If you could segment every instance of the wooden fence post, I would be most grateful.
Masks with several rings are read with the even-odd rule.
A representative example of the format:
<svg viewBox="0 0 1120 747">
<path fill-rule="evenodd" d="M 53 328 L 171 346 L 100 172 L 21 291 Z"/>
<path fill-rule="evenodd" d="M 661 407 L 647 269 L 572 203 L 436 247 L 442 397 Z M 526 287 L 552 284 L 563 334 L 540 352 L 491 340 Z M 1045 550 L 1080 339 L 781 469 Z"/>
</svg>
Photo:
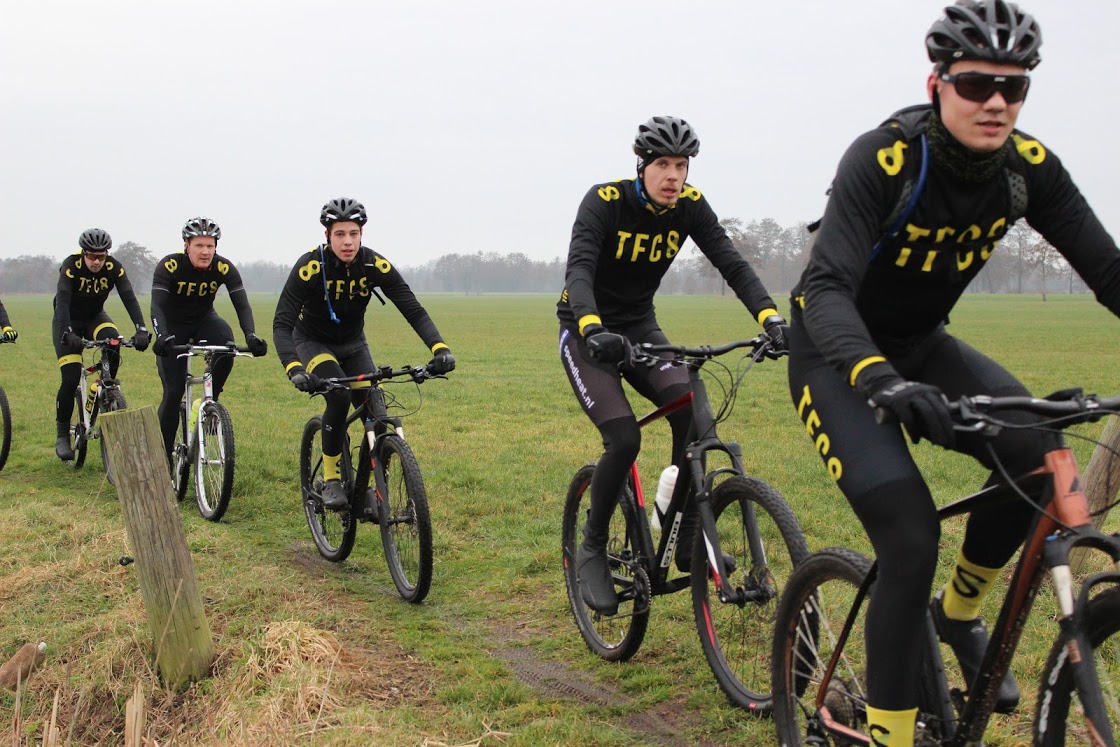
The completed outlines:
<svg viewBox="0 0 1120 747">
<path fill-rule="evenodd" d="M 1100 510 L 1114 500 L 1120 487 L 1120 458 L 1112 453 L 1120 447 L 1120 417 L 1111 417 L 1106 419 L 1105 426 L 1098 440 L 1100 444 L 1095 448 L 1088 465 L 1082 475 L 1083 490 L 1089 503 L 1090 510 L 1094 512 Z M 1080 570 L 1089 552 L 1083 548 L 1077 548 L 1071 556 L 1071 568 L 1075 573 Z M 1107 511 L 1094 517 L 1093 522 L 1095 527 L 1100 528 L 1107 517 Z"/>
<path fill-rule="evenodd" d="M 164 686 L 177 690 L 208 675 L 216 654 L 213 638 L 206 618 L 177 504 L 173 494 L 162 438 L 155 409 L 149 406 L 102 414 L 99 418 L 129 540 L 135 560 L 150 630 L 153 636 L 156 661 Z"/>
</svg>

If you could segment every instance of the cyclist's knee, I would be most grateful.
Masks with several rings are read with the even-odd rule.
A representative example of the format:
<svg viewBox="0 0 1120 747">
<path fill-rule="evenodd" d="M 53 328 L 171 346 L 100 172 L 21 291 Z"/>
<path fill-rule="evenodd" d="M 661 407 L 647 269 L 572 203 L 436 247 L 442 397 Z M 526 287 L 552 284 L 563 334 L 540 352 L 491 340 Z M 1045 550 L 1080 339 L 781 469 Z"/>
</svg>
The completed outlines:
<svg viewBox="0 0 1120 747">
<path fill-rule="evenodd" d="M 869 537 L 883 572 L 912 579 L 914 583 L 924 583 L 926 579 L 932 579 L 937 564 L 940 524 L 935 505 L 925 483 L 919 479 L 903 479 L 877 487 L 852 500 L 853 506 Z"/>
<path fill-rule="evenodd" d="M 602 437 L 605 450 L 610 453 L 628 461 L 635 460 L 641 448 L 641 433 L 637 421 L 632 417 L 608 421 L 599 427 Z"/>
</svg>

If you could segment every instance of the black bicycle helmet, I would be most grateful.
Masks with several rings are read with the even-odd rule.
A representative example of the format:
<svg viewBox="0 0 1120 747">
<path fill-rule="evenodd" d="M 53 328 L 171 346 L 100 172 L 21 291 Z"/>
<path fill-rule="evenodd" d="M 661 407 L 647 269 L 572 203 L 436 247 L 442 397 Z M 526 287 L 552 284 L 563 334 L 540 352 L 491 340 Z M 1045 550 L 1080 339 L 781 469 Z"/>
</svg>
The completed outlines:
<svg viewBox="0 0 1120 747">
<path fill-rule="evenodd" d="M 188 220 L 184 225 L 182 231 L 182 237 L 185 242 L 189 242 L 192 238 L 199 237 L 213 237 L 216 243 L 221 237 L 221 229 L 217 223 L 205 217 L 198 217 Z"/>
<path fill-rule="evenodd" d="M 102 229 L 98 228 L 91 228 L 86 230 L 80 235 L 79 242 L 80 247 L 83 251 L 92 252 L 108 252 L 112 246 L 112 241 L 110 235 Z"/>
<path fill-rule="evenodd" d="M 931 27 L 926 36 L 926 45 L 930 60 L 947 66 L 958 60 L 980 60 L 1032 69 L 1040 62 L 1041 30 L 1032 16 L 1021 11 L 1015 3 L 998 0 L 959 0 L 956 4 L 945 8 L 945 13 Z"/>
<path fill-rule="evenodd" d="M 367 221 L 366 210 L 362 204 L 350 198 L 340 197 L 331 200 L 322 207 L 320 221 L 323 226 L 329 229 L 334 223 L 342 221 L 352 221 L 363 227 Z"/>
<path fill-rule="evenodd" d="M 655 116 L 639 126 L 633 147 L 634 153 L 646 162 L 661 156 L 681 156 L 691 158 L 699 153 L 699 140 L 691 127 L 685 120 L 670 116 Z"/>
</svg>

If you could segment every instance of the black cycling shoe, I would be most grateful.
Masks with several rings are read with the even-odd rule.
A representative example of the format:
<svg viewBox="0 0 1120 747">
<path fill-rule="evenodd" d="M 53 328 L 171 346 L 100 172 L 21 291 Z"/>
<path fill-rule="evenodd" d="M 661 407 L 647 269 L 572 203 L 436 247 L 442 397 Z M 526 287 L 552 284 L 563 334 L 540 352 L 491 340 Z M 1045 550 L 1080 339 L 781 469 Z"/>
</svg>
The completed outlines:
<svg viewBox="0 0 1120 747">
<path fill-rule="evenodd" d="M 942 603 L 942 593 L 938 592 L 930 603 L 930 611 L 939 639 L 951 648 L 959 662 L 964 680 L 970 689 L 975 680 L 990 638 L 982 618 L 960 621 L 947 618 L 944 613 Z M 1014 712 L 1020 699 L 1019 687 L 1010 669 L 1000 684 L 994 711 L 1004 714 Z"/>
<path fill-rule="evenodd" d="M 75 456 L 74 452 L 70 445 L 70 424 L 67 422 L 56 422 L 56 435 L 55 452 L 59 459 L 63 461 L 70 461 L 74 460 Z"/>
<path fill-rule="evenodd" d="M 614 584 L 605 547 L 599 548 L 589 547 L 586 540 L 577 548 L 576 567 L 581 596 L 584 602 L 595 611 L 608 616 L 617 614 L 619 601 Z"/>
<path fill-rule="evenodd" d="M 349 502 L 344 489 L 340 480 L 335 480 L 330 480 L 325 483 L 321 492 L 321 498 L 324 508 L 334 511 L 342 511 L 349 507 Z"/>
<path fill-rule="evenodd" d="M 55 450 L 56 454 L 61 461 L 71 461 L 75 458 L 75 454 L 70 446 L 68 437 L 60 437 L 56 439 Z"/>
</svg>

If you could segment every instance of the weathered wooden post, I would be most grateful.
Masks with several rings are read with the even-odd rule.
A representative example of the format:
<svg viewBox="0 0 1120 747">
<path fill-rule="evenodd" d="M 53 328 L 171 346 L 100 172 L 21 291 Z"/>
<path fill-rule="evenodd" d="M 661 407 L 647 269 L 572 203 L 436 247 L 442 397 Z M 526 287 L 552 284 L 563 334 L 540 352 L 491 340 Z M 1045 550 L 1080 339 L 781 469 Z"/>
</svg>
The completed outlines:
<svg viewBox="0 0 1120 747">
<path fill-rule="evenodd" d="M 1115 456 L 1113 452 L 1120 448 L 1120 417 L 1111 417 L 1106 420 L 1105 426 L 1098 440 L 1100 444 L 1095 449 L 1083 474 L 1083 489 L 1092 512 L 1099 511 L 1114 500 L 1120 487 L 1120 457 Z M 1079 547 L 1071 556 L 1071 567 L 1075 573 L 1080 570 L 1089 551 Z M 1107 517 L 1107 511 L 1094 517 L 1093 523 L 1099 530 Z"/>
<path fill-rule="evenodd" d="M 155 409 L 149 406 L 104 414 L 100 418 L 101 430 L 121 504 L 127 533 L 139 574 L 139 582 L 154 643 L 156 663 L 165 686 L 177 690 L 208 675 L 215 656 L 214 642 L 204 611 L 188 546 L 171 485 L 161 434 Z"/>
</svg>

